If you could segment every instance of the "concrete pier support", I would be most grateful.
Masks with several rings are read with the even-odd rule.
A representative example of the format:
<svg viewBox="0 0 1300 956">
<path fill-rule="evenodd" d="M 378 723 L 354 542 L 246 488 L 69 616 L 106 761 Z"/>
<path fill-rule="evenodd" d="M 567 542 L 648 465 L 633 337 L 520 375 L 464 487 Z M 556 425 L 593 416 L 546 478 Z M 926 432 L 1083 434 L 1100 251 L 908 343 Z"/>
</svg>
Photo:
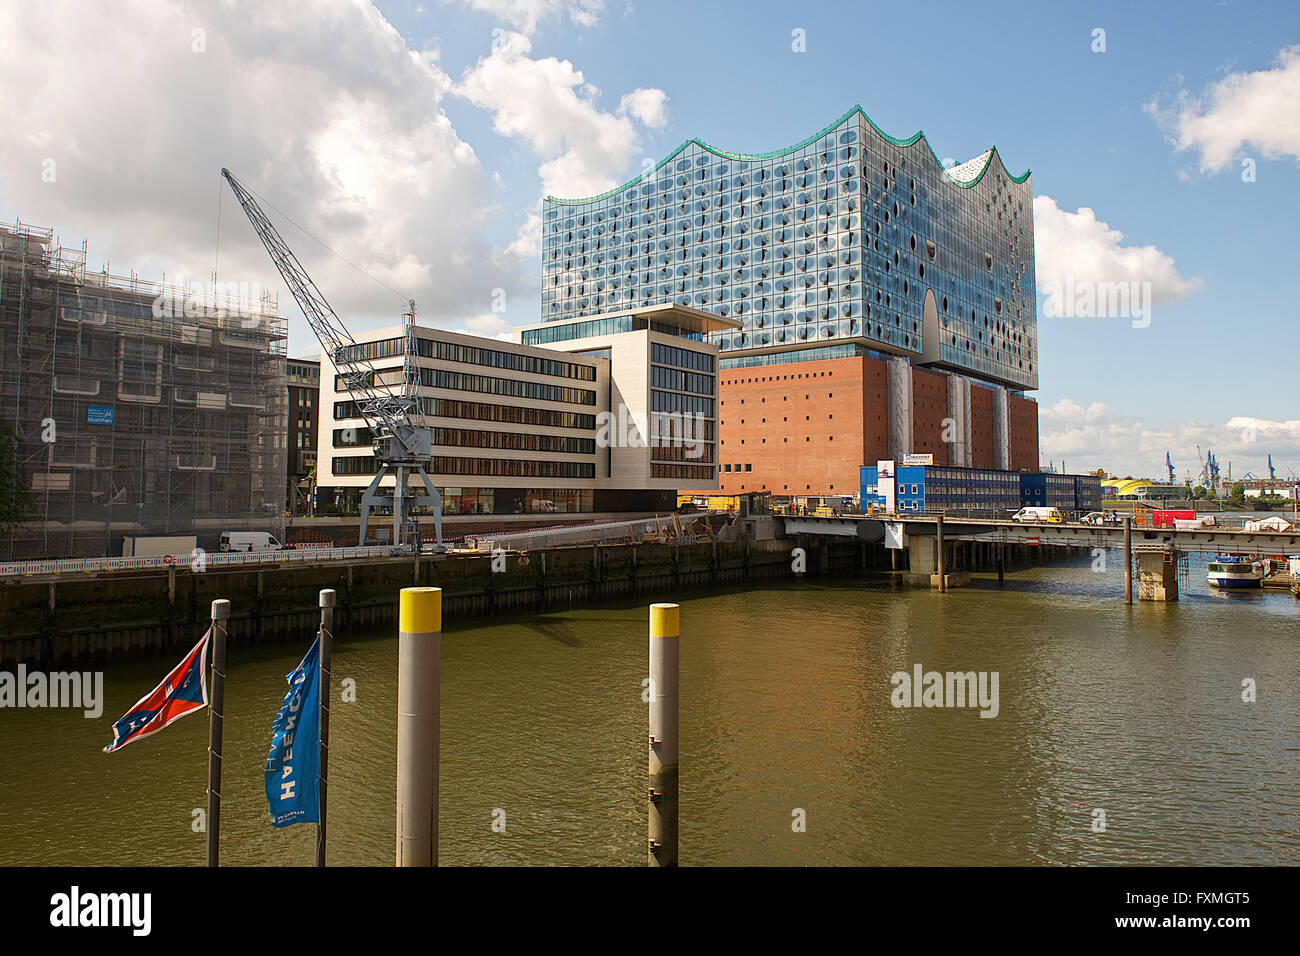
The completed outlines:
<svg viewBox="0 0 1300 956">
<path fill-rule="evenodd" d="M 1155 601 L 1160 602 L 1177 601 L 1179 596 L 1176 570 L 1177 566 L 1177 555 L 1172 552 L 1140 552 L 1138 556 L 1138 600 L 1143 601 Z"/>
</svg>

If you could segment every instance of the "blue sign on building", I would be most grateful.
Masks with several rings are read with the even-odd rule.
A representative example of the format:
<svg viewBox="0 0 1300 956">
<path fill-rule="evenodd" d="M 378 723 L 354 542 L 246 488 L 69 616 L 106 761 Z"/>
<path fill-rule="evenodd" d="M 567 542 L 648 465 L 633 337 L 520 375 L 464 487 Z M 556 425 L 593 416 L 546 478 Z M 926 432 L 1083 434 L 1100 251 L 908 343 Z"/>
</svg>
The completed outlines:
<svg viewBox="0 0 1300 956">
<path fill-rule="evenodd" d="M 88 425 L 114 425 L 114 407 L 110 406 L 88 406 L 86 421 Z"/>
</svg>

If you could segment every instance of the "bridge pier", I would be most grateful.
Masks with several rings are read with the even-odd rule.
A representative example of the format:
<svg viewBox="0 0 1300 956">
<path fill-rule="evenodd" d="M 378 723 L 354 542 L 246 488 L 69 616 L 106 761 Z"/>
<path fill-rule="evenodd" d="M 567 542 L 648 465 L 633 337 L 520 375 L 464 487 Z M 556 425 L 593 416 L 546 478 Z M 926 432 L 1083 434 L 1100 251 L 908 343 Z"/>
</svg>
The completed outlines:
<svg viewBox="0 0 1300 956">
<path fill-rule="evenodd" d="M 1153 551 L 1138 552 L 1138 600 L 1143 601 L 1170 602 L 1178 600 L 1179 594 L 1177 578 L 1177 553 L 1173 551 Z"/>
</svg>

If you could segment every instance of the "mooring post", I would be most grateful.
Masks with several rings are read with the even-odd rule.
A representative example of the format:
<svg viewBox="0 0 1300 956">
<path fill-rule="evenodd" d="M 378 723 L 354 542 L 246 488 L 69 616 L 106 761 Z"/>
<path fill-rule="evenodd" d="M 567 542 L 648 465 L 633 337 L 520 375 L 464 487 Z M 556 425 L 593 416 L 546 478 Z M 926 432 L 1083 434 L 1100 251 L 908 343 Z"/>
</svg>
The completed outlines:
<svg viewBox="0 0 1300 956">
<path fill-rule="evenodd" d="M 1126 515 L 1124 529 L 1125 579 L 1125 598 L 1126 604 L 1132 604 L 1133 596 L 1133 572 L 1132 533 L 1132 515 Z"/>
<path fill-rule="evenodd" d="M 649 708 L 649 866 L 678 866 L 678 798 L 679 754 L 678 739 L 679 717 L 678 707 L 679 669 L 679 604 L 657 603 L 649 607 L 649 663 L 650 667 Z"/>
<path fill-rule="evenodd" d="M 322 589 L 319 593 L 320 619 L 318 664 L 319 714 L 319 819 L 317 827 L 316 866 L 322 867 L 326 865 L 328 760 L 330 713 L 333 615 L 337 593 L 332 589 Z"/>
<path fill-rule="evenodd" d="M 1004 583 L 1004 573 L 1005 545 L 1000 542 L 997 546 L 996 558 L 998 579 L 999 586 Z"/>
<path fill-rule="evenodd" d="M 401 588 L 399 607 L 398 722 L 397 729 L 397 822 L 396 865 L 400 867 L 437 866 L 438 857 L 440 661 L 442 600 L 441 588 L 432 587 Z"/>
<path fill-rule="evenodd" d="M 936 515 L 936 562 L 938 577 L 938 588 L 941 593 L 946 592 L 945 579 L 945 563 L 944 548 L 943 515 Z"/>
<path fill-rule="evenodd" d="M 230 616 L 230 600 L 220 599 L 212 601 L 210 617 L 211 637 L 211 692 L 209 709 L 210 723 L 207 829 L 207 867 L 219 866 L 219 845 L 224 699 L 224 689 L 227 630 Z"/>
</svg>

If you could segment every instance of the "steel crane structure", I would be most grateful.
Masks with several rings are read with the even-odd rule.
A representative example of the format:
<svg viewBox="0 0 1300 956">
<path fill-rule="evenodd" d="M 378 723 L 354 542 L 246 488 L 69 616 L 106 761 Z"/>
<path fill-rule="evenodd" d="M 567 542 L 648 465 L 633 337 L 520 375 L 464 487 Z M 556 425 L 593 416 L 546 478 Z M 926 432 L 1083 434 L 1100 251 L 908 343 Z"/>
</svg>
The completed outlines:
<svg viewBox="0 0 1300 956">
<path fill-rule="evenodd" d="M 419 370 L 416 363 L 415 304 L 412 299 L 404 316 L 404 351 L 402 389 L 397 395 L 385 389 L 379 373 L 363 355 L 349 331 L 248 190 L 225 168 L 221 171 L 324 350 L 330 358 L 371 431 L 377 472 L 361 500 L 360 543 L 365 544 L 371 510 L 378 505 L 392 507 L 394 544 L 419 552 L 419 539 L 408 521 L 418 498 L 408 479 L 417 475 L 428 493 L 428 503 L 433 509 L 436 533 L 436 551 L 443 552 L 441 498 L 426 471 L 432 452 L 432 430 L 413 422 L 420 406 L 417 391 Z M 395 480 L 393 495 L 380 494 L 380 482 L 391 474 Z"/>
</svg>

